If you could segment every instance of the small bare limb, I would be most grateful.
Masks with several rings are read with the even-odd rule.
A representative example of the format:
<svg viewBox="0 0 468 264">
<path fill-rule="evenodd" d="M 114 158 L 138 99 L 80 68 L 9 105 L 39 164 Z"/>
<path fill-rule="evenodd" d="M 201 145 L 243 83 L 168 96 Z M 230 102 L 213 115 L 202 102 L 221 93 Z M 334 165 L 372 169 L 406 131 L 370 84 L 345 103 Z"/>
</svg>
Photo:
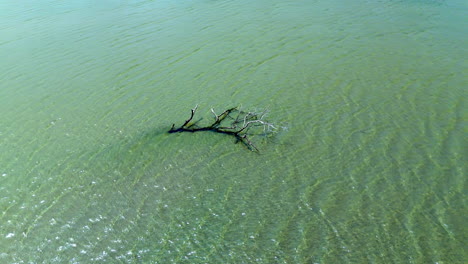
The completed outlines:
<svg viewBox="0 0 468 264">
<path fill-rule="evenodd" d="M 198 103 L 195 107 L 196 108 L 191 109 L 191 115 L 189 119 L 185 121 L 185 123 L 180 127 L 185 127 L 193 118 L 196 111 L 198 107 Z"/>
<path fill-rule="evenodd" d="M 231 112 L 237 110 L 237 108 L 235 107 L 224 111 L 222 114 L 218 115 L 216 115 L 216 120 L 211 126 L 211 127 L 215 127 L 219 125 L 226 117 L 228 117 Z M 214 111 L 213 112 L 214 114 Z"/>
<path fill-rule="evenodd" d="M 215 117 L 215 121 L 216 123 L 219 119 L 219 117 L 215 112 L 213 108 L 211 108 L 211 111 Z"/>
</svg>

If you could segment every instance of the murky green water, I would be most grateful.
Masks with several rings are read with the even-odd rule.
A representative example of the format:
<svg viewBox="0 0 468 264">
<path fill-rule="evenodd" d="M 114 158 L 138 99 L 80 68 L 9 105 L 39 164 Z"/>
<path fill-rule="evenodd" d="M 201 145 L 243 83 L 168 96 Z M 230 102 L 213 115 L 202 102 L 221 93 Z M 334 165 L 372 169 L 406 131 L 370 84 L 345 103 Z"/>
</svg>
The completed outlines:
<svg viewBox="0 0 468 264">
<path fill-rule="evenodd" d="M 110 1 L 5 1 L 0 4 L 0 263 L 435 263 L 466 263 L 467 219 L 466 193 L 467 135 L 467 3 L 461 0 L 253 1 Z M 166 134 L 172 123 L 182 124 L 196 104 L 200 104 L 197 115 L 209 122 L 211 106 L 220 112 L 225 108 L 240 105 L 247 109 L 270 108 L 269 120 L 283 127 L 272 139 L 254 138 L 260 154 L 252 153 L 229 136 L 211 133 Z"/>
</svg>

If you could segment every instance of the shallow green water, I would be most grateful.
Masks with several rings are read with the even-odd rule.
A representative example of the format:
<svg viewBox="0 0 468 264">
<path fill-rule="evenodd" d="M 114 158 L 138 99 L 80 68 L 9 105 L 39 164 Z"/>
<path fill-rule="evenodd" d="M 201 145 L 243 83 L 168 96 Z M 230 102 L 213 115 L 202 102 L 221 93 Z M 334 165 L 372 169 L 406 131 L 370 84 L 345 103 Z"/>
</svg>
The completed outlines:
<svg viewBox="0 0 468 264">
<path fill-rule="evenodd" d="M 459 0 L 358 1 L 199 1 L 98 1 L 33 1 L 26 6 L 21 3 L 0 3 L 0 240 L 0 263 L 242 263 L 462 263 L 468 260 L 463 248 L 467 241 L 466 208 L 467 118 L 466 102 L 467 70 L 467 3 Z M 204 121 L 209 120 L 211 106 L 219 111 L 239 104 L 247 109 L 270 108 L 269 120 L 283 127 L 272 139 L 254 138 L 260 154 L 252 153 L 226 135 L 207 133 L 166 134 L 172 123 L 182 123 L 196 104 Z"/>
</svg>

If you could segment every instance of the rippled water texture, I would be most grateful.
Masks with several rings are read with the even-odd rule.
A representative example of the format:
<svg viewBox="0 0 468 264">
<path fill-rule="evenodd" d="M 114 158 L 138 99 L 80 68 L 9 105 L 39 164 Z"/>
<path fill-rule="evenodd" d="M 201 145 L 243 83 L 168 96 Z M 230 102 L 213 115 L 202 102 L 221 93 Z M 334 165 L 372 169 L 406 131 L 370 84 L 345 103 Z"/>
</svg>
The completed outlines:
<svg viewBox="0 0 468 264">
<path fill-rule="evenodd" d="M 0 263 L 283 263 L 466 263 L 467 219 L 466 192 L 467 136 L 467 2 L 462 0 L 248 1 L 106 1 L 2 1 L 0 8 Z M 251 152 L 230 136 L 208 132 L 167 134 L 172 123 L 183 124 L 196 104 L 201 122 L 211 121 L 210 107 L 218 111 L 241 104 L 244 109 L 270 109 L 268 120 L 282 127 L 273 138 L 252 137 L 261 153 Z"/>
</svg>

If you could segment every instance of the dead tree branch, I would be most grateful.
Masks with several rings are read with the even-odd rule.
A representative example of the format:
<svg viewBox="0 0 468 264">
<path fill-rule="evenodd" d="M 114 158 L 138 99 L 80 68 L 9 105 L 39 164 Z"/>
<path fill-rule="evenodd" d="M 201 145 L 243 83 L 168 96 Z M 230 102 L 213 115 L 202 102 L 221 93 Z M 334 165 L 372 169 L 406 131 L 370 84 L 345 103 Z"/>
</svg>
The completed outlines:
<svg viewBox="0 0 468 264">
<path fill-rule="evenodd" d="M 191 109 L 191 116 L 180 127 L 176 128 L 174 123 L 168 133 L 190 132 L 207 131 L 230 135 L 236 138 L 236 143 L 239 142 L 243 143 L 249 150 L 257 152 L 259 151 L 249 137 L 258 134 L 268 135 L 276 131 L 277 127 L 263 119 L 267 116 L 267 110 L 260 113 L 243 111 L 237 107 L 230 108 L 218 115 L 212 107 L 211 112 L 214 116 L 214 120 L 210 125 L 204 126 L 197 126 L 198 121 L 192 121 L 198 108 L 198 104 L 195 108 Z"/>
</svg>

